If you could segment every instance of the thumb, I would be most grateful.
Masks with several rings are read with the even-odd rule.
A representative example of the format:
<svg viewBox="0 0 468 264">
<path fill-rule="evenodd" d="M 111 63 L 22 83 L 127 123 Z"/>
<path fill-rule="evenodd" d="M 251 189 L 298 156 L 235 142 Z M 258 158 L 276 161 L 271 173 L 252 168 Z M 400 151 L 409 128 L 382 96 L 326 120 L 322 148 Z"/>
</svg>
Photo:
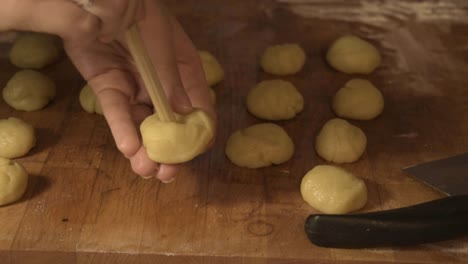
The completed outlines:
<svg viewBox="0 0 468 264">
<path fill-rule="evenodd" d="M 167 96 L 168 98 L 169 103 L 172 109 L 176 112 L 180 114 L 187 114 L 193 111 L 193 108 L 190 100 L 188 96 L 183 87 L 179 86 L 179 88 L 175 88 L 175 87 L 171 90 L 169 92 Z"/>
<path fill-rule="evenodd" d="M 176 112 L 181 114 L 185 114 L 192 111 L 192 105 L 181 80 L 177 59 L 175 55 L 174 44 L 172 34 L 172 25 L 169 20 L 167 15 L 155 1 L 146 1 L 147 12 L 153 12 L 153 16 L 146 16 L 144 20 L 139 22 L 139 28 L 141 32 L 142 38 L 159 79 L 164 90 L 171 108 Z"/>
</svg>

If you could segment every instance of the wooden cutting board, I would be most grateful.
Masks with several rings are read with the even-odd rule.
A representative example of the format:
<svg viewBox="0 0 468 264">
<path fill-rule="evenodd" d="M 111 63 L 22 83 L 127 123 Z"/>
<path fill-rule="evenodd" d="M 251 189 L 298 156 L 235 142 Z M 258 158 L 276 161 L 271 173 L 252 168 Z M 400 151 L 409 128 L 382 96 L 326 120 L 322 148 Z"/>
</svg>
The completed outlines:
<svg viewBox="0 0 468 264">
<path fill-rule="evenodd" d="M 154 180 L 143 180 L 133 174 L 127 160 L 118 152 L 103 117 L 86 113 L 79 107 L 78 94 L 84 82 L 67 60 L 43 71 L 55 78 L 59 88 L 56 100 L 44 110 L 30 113 L 15 111 L 0 101 L 0 118 L 20 117 L 34 125 L 37 131 L 38 144 L 27 157 L 19 159 L 31 174 L 27 193 L 20 202 L 0 208 L 0 262 L 7 264 L 50 263 L 123 263 L 127 264 L 140 263 L 468 263 L 468 240 L 464 239 L 404 248 L 349 250 L 319 248 L 309 243 L 304 232 L 304 221 L 309 214 L 318 212 L 302 201 L 299 191 L 301 177 L 315 165 L 326 163 L 314 153 L 314 138 L 320 127 L 334 116 L 330 108 L 331 97 L 351 76 L 336 72 L 325 63 L 324 54 L 332 41 L 343 34 L 352 33 L 368 38 L 383 52 L 383 67 L 366 77 L 382 90 L 386 100 L 384 113 L 374 121 L 352 122 L 364 130 L 368 138 L 368 147 L 360 162 L 342 166 L 366 180 L 369 191 L 369 201 L 363 211 L 374 211 L 407 206 L 443 196 L 402 172 L 402 167 L 468 151 L 468 9 L 458 1 L 375 1 L 287 1 L 183 0 L 168 3 L 198 47 L 216 55 L 226 71 L 226 80 L 215 87 L 219 117 L 217 143 L 209 152 L 186 165 L 172 184 L 162 184 Z M 251 116 L 245 109 L 245 96 L 249 88 L 261 80 L 275 78 L 262 72 L 258 65 L 259 56 L 267 45 L 297 41 L 307 52 L 307 62 L 302 72 L 286 79 L 294 83 L 306 99 L 305 110 L 292 121 L 277 122 L 285 128 L 295 142 L 296 152 L 292 160 L 282 165 L 256 170 L 242 169 L 231 164 L 224 155 L 224 145 L 230 132 L 262 121 Z M 0 61 L 0 81 L 3 86 L 16 70 L 5 58 Z"/>
</svg>

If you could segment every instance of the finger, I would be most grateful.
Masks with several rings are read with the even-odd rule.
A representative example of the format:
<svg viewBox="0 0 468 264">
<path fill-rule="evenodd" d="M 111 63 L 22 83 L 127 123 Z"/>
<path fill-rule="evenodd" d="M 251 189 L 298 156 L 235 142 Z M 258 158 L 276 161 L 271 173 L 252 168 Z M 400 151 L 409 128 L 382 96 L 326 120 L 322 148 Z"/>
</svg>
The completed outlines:
<svg viewBox="0 0 468 264">
<path fill-rule="evenodd" d="M 79 41 L 65 41 L 64 44 L 65 49 L 69 57 L 78 70 L 85 79 L 89 80 L 96 76 L 113 70 L 114 69 L 121 69 L 130 72 L 132 68 L 128 63 L 127 57 L 120 55 L 126 53 L 126 50 L 116 42 L 107 44 L 97 41 L 87 44 L 83 44 Z M 119 84 L 114 81 L 112 82 L 115 83 L 114 87 L 119 87 Z"/>
<path fill-rule="evenodd" d="M 192 109 L 190 100 L 185 91 L 180 77 L 174 50 L 174 44 L 172 36 L 172 25 L 165 12 L 156 2 L 148 0 L 144 3 L 148 13 L 152 12 L 153 16 L 147 16 L 144 21 L 140 22 L 139 25 L 144 43 L 155 68 L 172 108 L 179 113 L 189 113 Z"/>
<path fill-rule="evenodd" d="M 183 85 L 194 107 L 200 108 L 206 111 L 215 119 L 215 111 L 212 103 L 208 86 L 202 66 L 201 60 L 198 52 L 190 39 L 177 21 L 173 18 L 171 18 L 172 28 L 173 26 L 173 33 L 172 31 L 175 47 L 175 52 Z"/>
<path fill-rule="evenodd" d="M 165 164 L 161 164 L 157 177 L 158 179 L 165 183 L 169 183 L 173 181 L 177 175 L 180 170 L 179 165 L 173 165 Z"/>
<path fill-rule="evenodd" d="M 46 0 L 42 1 L 32 0 L 24 0 L 22 1 L 13 0 L 5 2 L 5 6 L 2 6 L 0 13 L 1 20 L 0 27 L 1 30 L 17 30 L 43 32 L 57 35 L 67 40 L 78 39 L 83 42 L 93 40 L 99 34 L 100 22 L 98 18 L 82 9 L 78 5 L 71 1 L 65 0 Z"/>
<path fill-rule="evenodd" d="M 141 145 L 131 112 L 130 102 L 132 95 L 127 91 L 131 91 L 135 90 L 132 83 L 126 78 L 124 73 L 115 70 L 98 76 L 89 80 L 90 85 L 93 89 L 100 103 L 103 110 L 103 113 L 109 125 L 118 149 L 127 157 L 129 158 L 136 154 Z"/>
<path fill-rule="evenodd" d="M 97 17 L 102 21 L 102 25 L 100 35 L 100 39 L 105 42 L 109 42 L 130 27 L 134 23 L 144 18 L 144 13 L 143 0 L 95 0 L 92 4 L 83 6 L 86 10 Z"/>
<path fill-rule="evenodd" d="M 132 170 L 139 175 L 144 178 L 150 178 L 154 177 L 159 174 L 158 173 L 158 169 L 159 165 L 148 158 L 147 153 L 144 147 L 141 147 L 130 159 L 131 167 L 132 165 Z"/>
</svg>

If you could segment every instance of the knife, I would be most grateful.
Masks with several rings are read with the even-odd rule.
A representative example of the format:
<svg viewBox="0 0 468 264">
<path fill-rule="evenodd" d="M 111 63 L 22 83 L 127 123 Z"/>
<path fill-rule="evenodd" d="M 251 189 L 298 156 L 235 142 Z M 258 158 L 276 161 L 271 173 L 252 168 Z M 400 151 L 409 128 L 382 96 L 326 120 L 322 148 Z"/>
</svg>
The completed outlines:
<svg viewBox="0 0 468 264">
<path fill-rule="evenodd" d="M 310 241 L 317 246 L 336 248 L 359 248 L 407 246 L 453 239 L 468 235 L 468 153 L 441 160 L 434 161 L 402 169 L 406 172 L 425 183 L 450 196 L 407 207 L 375 212 L 342 215 L 334 214 L 321 214 L 311 215 L 306 219 L 305 230 Z"/>
</svg>

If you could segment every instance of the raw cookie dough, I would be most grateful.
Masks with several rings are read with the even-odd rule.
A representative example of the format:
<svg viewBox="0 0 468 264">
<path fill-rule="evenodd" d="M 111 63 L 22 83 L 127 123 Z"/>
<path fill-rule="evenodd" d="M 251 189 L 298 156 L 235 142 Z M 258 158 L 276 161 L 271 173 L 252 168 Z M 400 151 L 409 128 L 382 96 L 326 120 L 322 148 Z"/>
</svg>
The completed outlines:
<svg viewBox="0 0 468 264">
<path fill-rule="evenodd" d="M 335 113 L 340 117 L 358 120 L 370 120 L 380 115 L 384 108 L 384 99 L 382 93 L 369 81 L 362 79 L 352 79 L 345 84 L 335 95 L 333 99 L 332 107 Z"/>
<path fill-rule="evenodd" d="M 350 163 L 358 160 L 364 152 L 366 147 L 367 141 L 366 137 L 363 131 L 359 128 L 342 119 L 336 118 L 328 121 L 321 129 L 316 139 L 316 151 L 321 157 L 328 161 L 338 163 Z"/>
<path fill-rule="evenodd" d="M 100 104 L 95 95 L 93 91 L 89 85 L 85 85 L 81 90 L 80 92 L 79 99 L 81 105 L 84 110 L 89 113 L 96 113 L 100 115 L 104 115 L 103 114 Z"/>
<path fill-rule="evenodd" d="M 17 118 L 11 117 L 7 119 L 0 119 L 0 157 L 12 159 L 21 157 L 25 155 L 35 146 L 36 140 L 34 130 L 32 126 L 21 120 Z"/>
<path fill-rule="evenodd" d="M 199 53 L 204 71 L 208 86 L 212 86 L 217 84 L 223 80 L 224 78 L 224 72 L 221 66 L 215 57 L 210 53 L 206 51 L 199 51 Z"/>
<path fill-rule="evenodd" d="M 364 181 L 356 177 L 349 172 L 339 167 L 326 165 L 319 165 L 310 170 L 303 178 L 301 184 L 301 193 L 303 198 L 309 205 L 322 212 L 329 214 L 343 214 L 358 210 L 364 207 L 367 201 L 367 189 Z"/>
<path fill-rule="evenodd" d="M 26 190 L 28 179 L 28 175 L 25 169 L 18 163 L 14 161 L 4 158 L 0 158 L 0 206 L 12 203 L 18 200 L 22 197 Z"/>
<path fill-rule="evenodd" d="M 19 36 L 15 41 L 10 52 L 10 60 L 16 67 L 27 69 L 40 69 L 55 62 L 59 59 L 61 51 L 56 39 L 50 35 L 39 33 L 26 33 L 26 34 Z"/>
<path fill-rule="evenodd" d="M 294 152 L 294 144 L 293 142 L 284 129 L 277 125 L 270 123 L 264 123 L 262 124 L 257 124 L 235 132 L 230 136 L 227 142 L 225 151 L 228 158 L 235 164 L 241 167 L 256 168 L 266 167 L 275 164 L 280 164 L 289 160 L 292 156 Z"/>
<path fill-rule="evenodd" d="M 177 122 L 162 122 L 157 114 L 153 114 L 144 120 L 140 127 L 143 143 L 150 159 L 156 162 L 168 164 L 182 163 L 190 160 L 205 151 L 208 145 L 214 136 L 215 124 L 208 114 L 201 110 L 196 110 L 186 116 L 176 114 Z"/>
<path fill-rule="evenodd" d="M 370 43 L 358 37 L 351 35 L 347 35 L 338 39 L 332 44 L 327 53 L 326 58 L 329 64 L 334 68 L 339 71 L 350 74 L 368 74 L 374 71 L 381 63 L 381 57 L 379 51 Z"/>
<path fill-rule="evenodd" d="M 282 45 L 275 45 L 267 47 L 263 54 L 261 58 L 261 66 L 265 72 L 272 74 L 281 76 L 290 75 L 294 74 L 300 71 L 303 67 L 305 63 L 306 55 L 303 49 L 297 44 L 284 44 Z"/>
<path fill-rule="evenodd" d="M 16 73 L 9 81 L 3 91 L 3 97 L 6 103 L 17 110 L 30 111 L 40 110 L 46 106 L 55 96 L 55 83 L 47 76 L 39 72 L 31 70 L 23 70 Z"/>
<path fill-rule="evenodd" d="M 291 82 L 276 79 L 272 80 L 263 81 L 259 83 L 249 91 L 247 98 L 247 107 L 250 113 L 259 118 L 270 120 L 287 120 L 295 117 L 295 115 L 303 110 L 304 101 L 302 95 L 297 90 Z"/>
</svg>

